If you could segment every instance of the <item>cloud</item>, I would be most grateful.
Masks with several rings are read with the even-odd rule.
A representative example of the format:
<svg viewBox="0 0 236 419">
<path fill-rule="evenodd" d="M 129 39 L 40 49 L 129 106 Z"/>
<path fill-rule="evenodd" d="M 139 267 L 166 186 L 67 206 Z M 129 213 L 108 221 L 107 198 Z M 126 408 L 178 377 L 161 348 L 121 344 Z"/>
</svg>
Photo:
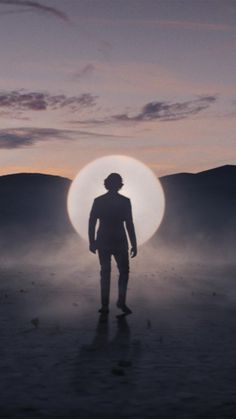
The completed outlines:
<svg viewBox="0 0 236 419">
<path fill-rule="evenodd" d="M 116 123 L 137 123 L 151 121 L 176 121 L 188 118 L 197 114 L 207 109 L 217 100 L 217 96 L 201 96 L 189 101 L 171 103 L 166 101 L 156 101 L 150 102 L 144 105 L 140 112 L 136 113 L 128 113 L 128 112 L 120 114 L 112 115 L 109 117 L 102 119 L 93 119 L 82 121 L 70 121 L 70 123 L 87 124 L 96 125 Z"/>
<path fill-rule="evenodd" d="M 235 29 L 233 25 L 221 23 L 204 22 L 200 21 L 188 20 L 160 19 L 132 18 L 116 19 L 112 19 L 108 17 L 103 18 L 101 17 L 89 17 L 86 19 L 90 22 L 98 24 L 120 27 L 123 26 L 131 26 L 135 25 L 141 28 L 141 26 L 150 28 L 150 26 L 164 28 L 188 30 L 207 31 L 216 31 L 227 32 L 232 31 Z"/>
<path fill-rule="evenodd" d="M 69 136 L 66 130 L 51 129 L 29 128 L 14 128 L 16 129 L 0 130 L 0 149 L 9 149 L 20 148 L 32 145 L 40 141 L 54 139 L 52 140 L 60 139 L 64 139 Z"/>
<path fill-rule="evenodd" d="M 53 16 L 68 23 L 70 22 L 70 20 L 66 13 L 63 12 L 56 8 L 49 6 L 47 6 L 36 1 L 26 0 L 0 0 L 0 5 L 15 6 L 25 9 L 23 11 L 27 12 L 28 11 L 35 11 L 42 12 L 49 15 Z M 22 10 L 18 9 L 14 10 L 10 10 L 9 12 L 3 12 L 3 14 L 8 13 L 15 13 L 22 12 Z"/>
<path fill-rule="evenodd" d="M 203 96 L 191 101 L 179 102 L 173 103 L 160 101 L 152 102 L 147 103 L 138 114 L 129 116 L 131 115 L 125 113 L 113 116 L 113 120 L 117 121 L 126 122 L 137 122 L 158 120 L 165 121 L 174 121 L 186 118 L 197 114 L 202 111 L 206 109 L 213 103 L 217 100 L 215 96 Z"/>
<path fill-rule="evenodd" d="M 23 111 L 27 110 L 34 111 L 43 111 L 48 109 L 55 110 L 66 108 L 73 112 L 74 112 L 82 108 L 90 107 L 95 105 L 96 97 L 88 93 L 84 93 L 78 96 L 67 96 L 63 94 L 57 95 L 52 95 L 48 93 L 38 92 L 27 92 L 23 90 L 17 90 L 8 92 L 4 91 L 0 91 L 0 110 L 19 111 Z"/>
<path fill-rule="evenodd" d="M 76 72 L 74 73 L 73 78 L 73 79 L 78 81 L 79 80 L 83 78 L 91 75 L 95 70 L 95 66 L 92 64 L 90 63 L 84 66 Z"/>
<path fill-rule="evenodd" d="M 35 145 L 37 143 L 45 141 L 45 142 L 52 141 L 76 141 L 81 137 L 82 139 L 87 138 L 103 138 L 107 137 L 110 138 L 114 137 L 115 138 L 119 136 L 108 134 L 104 134 L 86 131 L 76 130 L 72 130 L 49 128 L 37 128 L 19 127 L 21 128 L 8 129 L 4 129 L 0 130 L 0 149 L 16 149 L 23 148 Z"/>
</svg>

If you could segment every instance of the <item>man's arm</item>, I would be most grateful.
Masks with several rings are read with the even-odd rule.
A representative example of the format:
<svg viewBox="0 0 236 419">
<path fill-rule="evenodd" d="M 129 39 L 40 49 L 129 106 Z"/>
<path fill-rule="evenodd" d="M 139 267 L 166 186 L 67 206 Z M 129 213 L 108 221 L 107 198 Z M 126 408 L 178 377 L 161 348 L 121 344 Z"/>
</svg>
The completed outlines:
<svg viewBox="0 0 236 419">
<path fill-rule="evenodd" d="M 95 234 L 95 230 L 98 217 L 97 216 L 96 205 L 95 201 L 94 201 L 90 212 L 88 229 L 89 243 L 89 248 L 92 253 L 96 253 L 96 249 Z"/>
<path fill-rule="evenodd" d="M 137 243 L 134 225 L 133 221 L 131 204 L 130 199 L 128 202 L 128 206 L 127 213 L 125 221 L 127 230 L 129 237 L 131 245 L 131 251 L 130 253 L 132 258 L 136 256 L 137 254 Z"/>
</svg>

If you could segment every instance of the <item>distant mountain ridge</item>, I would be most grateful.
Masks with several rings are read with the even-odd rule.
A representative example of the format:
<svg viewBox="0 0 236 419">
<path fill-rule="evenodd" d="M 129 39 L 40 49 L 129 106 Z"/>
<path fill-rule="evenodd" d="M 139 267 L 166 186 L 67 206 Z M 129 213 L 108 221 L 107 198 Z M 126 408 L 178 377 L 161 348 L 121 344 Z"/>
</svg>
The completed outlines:
<svg viewBox="0 0 236 419">
<path fill-rule="evenodd" d="M 215 183 L 221 182 L 219 183 L 225 182 L 226 178 L 227 180 L 232 176 L 236 176 L 236 165 L 225 165 L 214 168 L 195 173 L 182 172 L 174 174 L 163 176 L 159 178 L 164 180 L 168 178 L 170 179 L 173 178 L 177 178 L 175 179 L 187 177 L 197 180 L 196 179 L 200 180 L 201 179 L 205 181 L 212 179 Z"/>
<path fill-rule="evenodd" d="M 204 248 L 206 245 L 223 247 L 232 245 L 235 241 L 236 219 L 236 166 L 226 165 L 194 174 L 188 173 L 181 173 L 161 177 L 160 180 L 163 187 L 166 199 L 166 207 L 163 221 L 157 233 L 151 241 L 155 244 L 161 242 L 171 246 L 176 245 L 192 245 Z M 22 173 L 0 176 L 0 239 L 2 243 L 6 240 L 18 241 L 36 239 L 44 234 L 63 237 L 63 235 L 74 232 L 67 213 L 67 194 L 72 180 L 63 177 L 43 174 Z"/>
<path fill-rule="evenodd" d="M 71 182 L 70 180 L 62 177 L 42 174 L 23 173 L 21 174 L 13 174 L 0 177 L 0 237 L 3 236 L 8 239 L 12 236 L 31 238 L 31 236 L 35 236 L 43 234 L 64 234 L 73 231 L 67 212 L 67 195 Z"/>
<path fill-rule="evenodd" d="M 167 176 L 160 178 L 165 193 L 166 201 L 166 207 L 163 221 L 158 233 L 159 238 L 171 244 L 194 245 L 198 247 L 206 248 L 209 246 L 224 250 L 225 245 L 231 248 L 235 241 L 236 217 L 236 166 L 231 165 L 227 165 L 194 174 L 183 173 Z"/>
</svg>

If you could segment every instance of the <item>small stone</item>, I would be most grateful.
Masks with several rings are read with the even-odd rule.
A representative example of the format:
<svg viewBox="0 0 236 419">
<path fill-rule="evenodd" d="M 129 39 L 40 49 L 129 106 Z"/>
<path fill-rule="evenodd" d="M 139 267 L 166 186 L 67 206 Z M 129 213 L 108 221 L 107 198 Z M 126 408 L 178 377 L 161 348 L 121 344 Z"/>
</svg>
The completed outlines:
<svg viewBox="0 0 236 419">
<path fill-rule="evenodd" d="M 39 326 L 39 318 L 34 318 L 31 320 L 31 324 L 36 328 L 40 327 Z"/>
<path fill-rule="evenodd" d="M 113 375 L 120 376 L 124 376 L 125 374 L 125 372 L 122 368 L 114 367 L 111 371 Z"/>
<path fill-rule="evenodd" d="M 147 329 L 151 329 L 151 322 L 148 318 L 147 323 Z"/>
</svg>

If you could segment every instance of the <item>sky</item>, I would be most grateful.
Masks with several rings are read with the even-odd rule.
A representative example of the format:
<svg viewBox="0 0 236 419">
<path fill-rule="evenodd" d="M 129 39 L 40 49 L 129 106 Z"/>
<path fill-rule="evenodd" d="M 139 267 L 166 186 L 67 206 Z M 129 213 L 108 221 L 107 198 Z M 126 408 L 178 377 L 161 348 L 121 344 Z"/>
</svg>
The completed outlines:
<svg viewBox="0 0 236 419">
<path fill-rule="evenodd" d="M 94 159 L 111 154 L 119 154 L 137 158 L 153 169 L 158 176 L 181 172 L 196 172 L 227 164 L 236 164 L 236 0 L 38 0 L 0 0 L 0 175 L 22 172 L 37 172 L 65 176 L 72 179 L 82 167 Z"/>
</svg>

